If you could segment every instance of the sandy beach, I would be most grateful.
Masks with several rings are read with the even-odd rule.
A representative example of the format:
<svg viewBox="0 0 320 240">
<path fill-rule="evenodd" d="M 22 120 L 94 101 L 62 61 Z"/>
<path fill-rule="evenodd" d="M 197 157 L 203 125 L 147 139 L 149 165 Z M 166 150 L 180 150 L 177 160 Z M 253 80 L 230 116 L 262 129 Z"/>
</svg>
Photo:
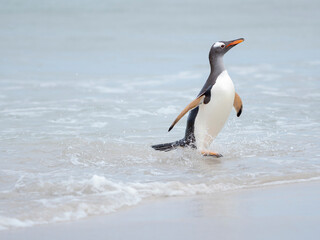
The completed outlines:
<svg viewBox="0 0 320 240">
<path fill-rule="evenodd" d="M 104 216 L 94 217 L 74 222 L 43 225 L 28 228 L 9 230 L 0 232 L 0 238 L 5 240 L 28 239 L 76 239 L 80 240 L 89 239 L 247 239 L 319 239 L 320 231 L 318 226 L 320 218 L 320 181 L 297 183 L 252 189 L 247 189 L 210 195 L 205 195 L 190 197 L 168 198 L 160 200 L 150 200 L 136 207 L 124 209 L 118 212 Z"/>
</svg>

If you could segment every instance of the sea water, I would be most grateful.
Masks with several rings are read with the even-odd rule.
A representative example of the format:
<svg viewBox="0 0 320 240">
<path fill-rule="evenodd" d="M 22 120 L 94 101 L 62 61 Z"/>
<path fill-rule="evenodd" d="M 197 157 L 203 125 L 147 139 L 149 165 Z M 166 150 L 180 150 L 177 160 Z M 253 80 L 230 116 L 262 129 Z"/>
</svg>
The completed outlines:
<svg viewBox="0 0 320 240">
<path fill-rule="evenodd" d="M 0 1 L 0 226 L 2 230 L 39 224 L 73 220 L 117 211 L 124 207 L 137 205 L 147 199 L 200 194 L 218 194 L 222 191 L 320 179 L 320 61 L 319 1 L 138 1 L 55 1 L 49 3 L 34 1 Z M 244 104 L 243 113 L 238 119 L 234 110 L 226 125 L 210 149 L 223 154 L 223 158 L 202 157 L 193 149 L 180 149 L 169 152 L 155 152 L 150 145 L 178 140 L 183 137 L 186 121 L 185 116 L 169 134 L 167 129 L 178 114 L 199 92 L 209 74 L 208 51 L 215 41 L 241 38 L 247 39 L 225 55 L 225 65 Z"/>
</svg>

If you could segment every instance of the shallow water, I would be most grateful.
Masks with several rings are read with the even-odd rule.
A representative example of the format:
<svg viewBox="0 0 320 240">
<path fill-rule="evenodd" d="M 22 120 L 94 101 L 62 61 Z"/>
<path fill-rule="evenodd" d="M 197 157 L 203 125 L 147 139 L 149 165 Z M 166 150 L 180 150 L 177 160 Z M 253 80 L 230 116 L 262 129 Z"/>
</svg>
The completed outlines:
<svg viewBox="0 0 320 240">
<path fill-rule="evenodd" d="M 61 221 L 67 221 L 117 211 L 122 207 L 136 205 L 145 199 L 210 193 L 289 182 L 308 181 L 320 178 L 320 91 L 320 53 L 318 44 L 320 19 L 315 15 L 320 3 L 313 1 L 301 3 L 292 1 L 274 2 L 241 2 L 215 3 L 209 1 L 153 3 L 142 1 L 138 3 L 97 1 L 96 5 L 88 1 L 58 1 L 48 6 L 37 0 L 22 4 L 11 1 L 3 4 L 0 10 L 0 131 L 0 228 L 5 229 Z M 176 116 L 201 88 L 209 72 L 208 51 L 213 41 L 235 39 L 243 36 L 247 41 L 232 49 L 225 57 L 225 65 L 244 103 L 243 114 L 238 119 L 233 111 L 227 124 L 211 147 L 225 156 L 219 159 L 204 157 L 189 149 L 180 149 L 166 153 L 153 151 L 149 145 L 180 139 L 184 135 L 185 118 L 168 134 L 167 129 Z"/>
</svg>

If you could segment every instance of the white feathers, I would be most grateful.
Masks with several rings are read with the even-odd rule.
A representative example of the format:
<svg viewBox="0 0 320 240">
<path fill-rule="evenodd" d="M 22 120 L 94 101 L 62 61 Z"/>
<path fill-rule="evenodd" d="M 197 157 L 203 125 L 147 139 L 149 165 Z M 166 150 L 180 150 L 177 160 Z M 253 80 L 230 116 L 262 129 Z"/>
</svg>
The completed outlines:
<svg viewBox="0 0 320 240">
<path fill-rule="evenodd" d="M 224 45 L 226 45 L 222 42 L 217 42 L 212 46 L 215 48 L 220 47 Z"/>
<path fill-rule="evenodd" d="M 197 148 L 201 151 L 208 150 L 209 146 L 221 130 L 228 118 L 233 106 L 235 91 L 233 83 L 227 72 L 228 71 L 223 71 L 218 77 L 214 85 L 211 90 L 211 101 L 207 104 L 201 104 L 195 121 L 195 125 L 194 132 L 196 140 Z"/>
</svg>

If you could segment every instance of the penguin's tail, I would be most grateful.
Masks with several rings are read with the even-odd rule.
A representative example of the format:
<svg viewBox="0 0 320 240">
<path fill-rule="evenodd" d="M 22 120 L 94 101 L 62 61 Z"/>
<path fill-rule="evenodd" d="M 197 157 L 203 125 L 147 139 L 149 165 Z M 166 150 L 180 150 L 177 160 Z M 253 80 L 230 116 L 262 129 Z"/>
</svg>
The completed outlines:
<svg viewBox="0 0 320 240">
<path fill-rule="evenodd" d="M 179 140 L 174 142 L 161 144 L 153 145 L 151 147 L 156 150 L 161 151 L 166 151 L 164 152 L 170 151 L 179 147 L 185 147 L 186 145 L 186 141 L 183 139 Z"/>
</svg>

